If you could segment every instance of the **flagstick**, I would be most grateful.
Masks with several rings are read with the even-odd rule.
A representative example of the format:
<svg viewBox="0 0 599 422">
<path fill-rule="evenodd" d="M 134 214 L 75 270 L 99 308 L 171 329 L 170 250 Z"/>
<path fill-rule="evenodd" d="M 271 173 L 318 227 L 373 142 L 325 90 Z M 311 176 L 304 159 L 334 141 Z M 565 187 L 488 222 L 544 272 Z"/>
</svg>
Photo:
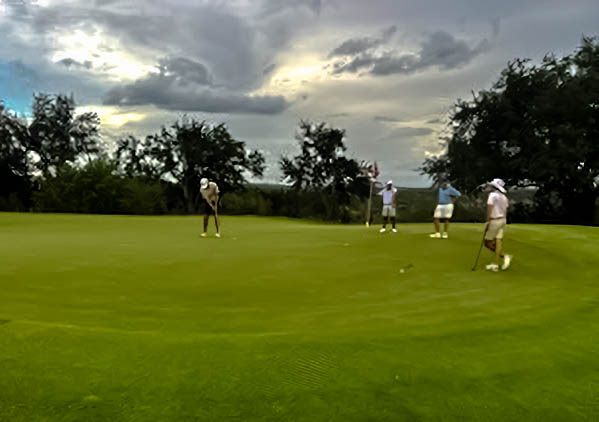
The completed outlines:
<svg viewBox="0 0 599 422">
<path fill-rule="evenodd" d="M 373 183 L 371 180 L 370 185 L 370 189 L 368 203 L 367 210 L 367 214 L 366 219 L 367 217 L 366 226 L 367 227 L 371 226 L 370 225 L 371 215 L 371 200 L 373 187 Z"/>
</svg>

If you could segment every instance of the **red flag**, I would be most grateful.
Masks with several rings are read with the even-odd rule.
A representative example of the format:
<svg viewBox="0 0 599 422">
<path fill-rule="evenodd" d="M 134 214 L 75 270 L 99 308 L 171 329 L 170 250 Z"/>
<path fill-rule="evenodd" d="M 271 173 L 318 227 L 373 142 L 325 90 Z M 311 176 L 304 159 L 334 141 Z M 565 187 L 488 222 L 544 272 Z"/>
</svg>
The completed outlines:
<svg viewBox="0 0 599 422">
<path fill-rule="evenodd" d="M 375 162 L 374 164 L 370 164 L 369 168 L 369 172 L 368 175 L 371 182 L 371 183 L 375 183 L 377 180 L 379 173 L 379 171 L 377 163 Z"/>
</svg>

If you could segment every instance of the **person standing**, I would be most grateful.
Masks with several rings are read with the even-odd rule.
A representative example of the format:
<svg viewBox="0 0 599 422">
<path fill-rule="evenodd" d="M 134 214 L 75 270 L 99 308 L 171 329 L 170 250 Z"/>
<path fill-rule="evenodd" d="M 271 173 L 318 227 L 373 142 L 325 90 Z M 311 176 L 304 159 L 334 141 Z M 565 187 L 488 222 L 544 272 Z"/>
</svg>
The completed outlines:
<svg viewBox="0 0 599 422">
<path fill-rule="evenodd" d="M 431 238 L 441 238 L 448 239 L 448 231 L 449 223 L 453 213 L 454 207 L 454 203 L 461 194 L 461 193 L 451 186 L 452 185 L 445 181 L 439 189 L 438 196 L 438 204 L 434 212 L 434 221 L 435 233 L 430 235 Z M 444 232 L 440 233 L 440 220 L 444 219 Z"/>
<path fill-rule="evenodd" d="M 382 215 L 383 217 L 383 225 L 379 232 L 384 233 L 386 230 L 386 225 L 389 219 L 391 219 L 392 225 L 392 232 L 395 233 L 397 232 L 396 227 L 396 211 L 395 198 L 397 189 L 393 187 L 393 183 L 390 179 L 383 190 L 379 192 L 379 195 L 382 195 L 383 201 Z"/>
<path fill-rule="evenodd" d="M 217 210 L 219 197 L 219 188 L 215 182 L 209 182 L 207 178 L 202 178 L 200 181 L 200 192 L 205 202 L 203 207 L 204 213 L 202 237 L 206 237 L 210 215 L 214 215 L 216 230 L 216 237 L 220 237 L 218 214 Z"/>
<path fill-rule="evenodd" d="M 487 270 L 496 272 L 499 271 L 499 259 L 503 258 L 502 270 L 507 270 L 511 263 L 513 257 L 503 253 L 503 246 L 504 230 L 507 220 L 507 209 L 510 204 L 506 195 L 505 184 L 503 180 L 497 178 L 487 183 L 487 190 L 489 194 L 487 202 L 487 210 L 486 225 L 484 241 L 485 247 L 492 251 L 495 255 L 493 263 L 486 265 Z"/>
</svg>

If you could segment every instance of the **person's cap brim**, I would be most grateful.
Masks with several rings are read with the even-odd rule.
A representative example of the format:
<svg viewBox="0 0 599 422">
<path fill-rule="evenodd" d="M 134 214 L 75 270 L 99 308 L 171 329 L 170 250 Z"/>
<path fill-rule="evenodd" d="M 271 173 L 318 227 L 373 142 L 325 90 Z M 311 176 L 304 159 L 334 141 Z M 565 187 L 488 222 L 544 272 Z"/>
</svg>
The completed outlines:
<svg viewBox="0 0 599 422">
<path fill-rule="evenodd" d="M 498 190 L 503 193 L 505 193 L 507 192 L 504 187 L 501 186 L 493 182 L 491 182 L 487 183 L 491 186 L 492 186 Z"/>
</svg>

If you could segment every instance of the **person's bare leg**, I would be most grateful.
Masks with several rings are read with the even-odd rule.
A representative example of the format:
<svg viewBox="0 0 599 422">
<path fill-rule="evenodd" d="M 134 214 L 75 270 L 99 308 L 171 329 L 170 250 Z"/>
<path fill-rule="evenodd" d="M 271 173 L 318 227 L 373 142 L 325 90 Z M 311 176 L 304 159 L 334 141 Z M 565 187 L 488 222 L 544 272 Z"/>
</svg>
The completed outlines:
<svg viewBox="0 0 599 422">
<path fill-rule="evenodd" d="M 503 264 L 501 268 L 503 270 L 505 270 L 509 268 L 513 257 L 511 255 L 505 254 L 504 255 L 503 246 L 503 242 L 501 242 L 501 245 L 500 256 L 503 260 Z"/>
<path fill-rule="evenodd" d="M 439 225 L 439 220 L 440 219 L 436 218 L 434 220 L 435 233 L 439 233 L 439 229 L 440 223 Z"/>
<path fill-rule="evenodd" d="M 495 252 L 495 264 L 498 265 L 499 265 L 499 258 L 502 257 L 503 257 L 503 250 L 502 243 L 502 239 L 496 239 Z"/>
<path fill-rule="evenodd" d="M 214 216 L 216 231 L 216 233 L 220 233 L 219 226 L 219 221 L 218 216 L 215 212 Z"/>
<path fill-rule="evenodd" d="M 444 229 L 445 233 L 448 233 L 449 221 L 451 220 L 447 219 L 446 218 L 444 225 Z"/>
<path fill-rule="evenodd" d="M 391 217 L 392 227 L 394 230 L 396 227 L 396 219 L 395 217 Z"/>
<path fill-rule="evenodd" d="M 489 240 L 485 239 L 484 244 L 486 248 L 493 252 L 495 252 L 496 248 L 496 244 L 495 240 Z"/>
<path fill-rule="evenodd" d="M 203 233 L 205 234 L 207 231 L 208 223 L 209 219 L 209 215 L 205 215 L 203 219 Z"/>
<path fill-rule="evenodd" d="M 386 217 L 383 217 L 383 224 L 382 228 L 386 228 L 387 222 L 388 221 L 388 217 L 384 216 Z"/>
</svg>

